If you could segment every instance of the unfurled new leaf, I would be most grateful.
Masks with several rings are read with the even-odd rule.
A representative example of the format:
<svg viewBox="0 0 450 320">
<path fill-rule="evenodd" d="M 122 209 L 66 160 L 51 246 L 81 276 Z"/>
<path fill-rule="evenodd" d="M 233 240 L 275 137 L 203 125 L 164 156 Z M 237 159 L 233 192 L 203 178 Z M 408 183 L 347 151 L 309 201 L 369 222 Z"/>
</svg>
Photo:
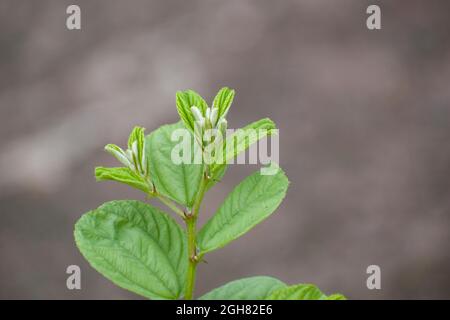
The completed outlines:
<svg viewBox="0 0 450 320">
<path fill-rule="evenodd" d="M 195 125 L 194 124 L 195 120 L 191 108 L 196 106 L 204 117 L 207 108 L 207 104 L 204 100 L 199 94 L 192 90 L 187 90 L 185 91 L 178 91 L 176 94 L 176 104 L 179 115 L 185 126 L 187 128 L 194 132 Z"/>
<path fill-rule="evenodd" d="M 286 286 L 284 283 L 277 279 L 265 276 L 257 276 L 233 281 L 226 284 L 211 291 L 199 298 L 201 300 L 263 300 L 269 297 L 272 292 Z"/>
<path fill-rule="evenodd" d="M 279 168 L 275 175 L 261 175 L 259 171 L 244 179 L 227 197 L 214 216 L 212 216 L 199 232 L 198 241 L 198 245 L 201 253 L 205 253 L 222 247 L 245 233 L 273 213 L 280 204 L 286 193 L 289 182 L 283 171 Z"/>
<path fill-rule="evenodd" d="M 128 168 L 120 167 L 109 168 L 105 167 L 97 167 L 95 170 L 95 174 L 97 181 L 103 181 L 108 180 L 115 181 L 129 185 L 144 192 L 144 193 L 149 194 L 152 192 L 152 188 L 148 181 L 143 178 L 135 173 L 135 172 Z"/>
<path fill-rule="evenodd" d="M 137 170 L 141 175 L 146 176 L 148 171 L 148 166 L 145 153 L 145 135 L 144 133 L 145 129 L 141 127 L 135 127 L 132 131 L 129 137 L 128 144 L 128 148 L 131 152 L 129 153 Z"/>
<path fill-rule="evenodd" d="M 148 298 L 157 299 L 176 299 L 181 297 L 186 281 L 187 260 L 186 239 L 184 232 L 172 218 L 160 210 L 156 208 L 138 201 L 111 201 L 82 216 L 75 226 L 75 239 L 78 247 L 84 256 L 94 268 L 117 285 Z"/>
<path fill-rule="evenodd" d="M 224 88 L 220 89 L 213 101 L 213 108 L 217 108 L 218 109 L 218 113 L 217 120 L 226 116 L 235 96 L 235 91 L 227 87 L 222 87 Z"/>
<path fill-rule="evenodd" d="M 128 143 L 128 148 L 131 149 L 132 149 L 133 144 L 136 142 L 139 147 L 139 149 L 142 149 L 144 145 L 144 140 L 145 136 L 144 133 L 145 129 L 141 127 L 135 126 L 129 136 Z"/>
<path fill-rule="evenodd" d="M 267 298 L 269 300 L 344 300 L 346 299 L 343 295 L 335 294 L 328 296 L 324 294 L 315 286 L 311 284 L 299 284 L 279 289 L 272 292 Z"/>
</svg>

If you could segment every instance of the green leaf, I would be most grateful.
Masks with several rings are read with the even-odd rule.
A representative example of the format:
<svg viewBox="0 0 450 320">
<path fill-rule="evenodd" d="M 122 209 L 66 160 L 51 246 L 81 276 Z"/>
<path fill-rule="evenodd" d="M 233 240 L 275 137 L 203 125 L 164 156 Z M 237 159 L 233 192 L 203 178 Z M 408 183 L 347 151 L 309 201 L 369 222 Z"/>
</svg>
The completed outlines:
<svg viewBox="0 0 450 320">
<path fill-rule="evenodd" d="M 268 296 L 267 300 L 345 300 L 345 296 L 338 294 L 327 296 L 320 291 L 317 287 L 311 284 L 298 284 L 273 291 L 271 295 Z"/>
<path fill-rule="evenodd" d="M 146 152 L 152 177 L 152 181 L 154 184 L 157 192 L 187 207 L 191 207 L 200 184 L 202 178 L 203 164 L 177 164 L 172 161 L 172 152 L 177 144 L 181 142 L 171 140 L 172 134 L 176 129 L 182 129 L 190 140 L 191 146 L 191 150 L 193 150 L 194 140 L 193 136 L 190 131 L 186 130 L 181 122 L 175 124 L 167 125 L 161 127 L 146 137 Z M 191 155 L 190 163 L 194 163 L 194 151 Z"/>
<path fill-rule="evenodd" d="M 114 144 L 108 144 L 105 146 L 105 150 L 112 155 L 120 162 L 127 167 L 132 167 L 132 160 L 129 159 L 126 153 L 123 149 L 118 146 Z"/>
<path fill-rule="evenodd" d="M 324 295 L 316 286 L 308 284 L 301 284 L 279 289 L 272 293 L 268 298 L 270 300 L 320 300 Z"/>
<path fill-rule="evenodd" d="M 144 133 L 145 129 L 141 127 L 134 127 L 129 137 L 128 142 L 128 147 L 131 151 L 131 155 L 135 169 L 143 175 L 147 177 L 148 171 L 148 162 L 145 156 L 145 135 Z"/>
<path fill-rule="evenodd" d="M 83 255 L 95 269 L 117 285 L 148 298 L 157 299 L 176 299 L 180 297 L 185 286 L 187 265 L 187 252 L 184 232 L 172 218 L 160 210 L 144 203 L 130 200 L 131 201 L 114 201 L 106 203 L 97 209 L 84 214 L 75 225 L 75 239 L 78 247 Z"/>
<path fill-rule="evenodd" d="M 329 296 L 324 300 L 347 300 L 347 299 L 344 295 L 340 294 L 333 294 Z"/>
<path fill-rule="evenodd" d="M 132 149 L 133 143 L 136 142 L 139 150 L 142 150 L 144 145 L 145 134 L 144 133 L 145 129 L 141 127 L 135 126 L 129 136 L 128 143 L 128 148 L 131 149 Z"/>
<path fill-rule="evenodd" d="M 205 115 L 207 104 L 204 100 L 199 94 L 192 90 L 187 90 L 185 91 L 178 91 L 176 94 L 176 104 L 179 115 L 185 126 L 193 132 L 194 130 L 194 118 L 191 111 L 191 106 L 196 106 L 201 111 L 203 115 Z"/>
<path fill-rule="evenodd" d="M 286 193 L 289 183 L 287 178 L 281 168 L 278 168 L 277 173 L 273 175 L 261 175 L 259 171 L 244 179 L 227 197 L 224 202 L 218 210 L 203 227 L 199 232 L 198 241 L 198 245 L 202 254 L 222 247 L 245 233 L 269 216 L 280 204 Z"/>
<path fill-rule="evenodd" d="M 221 88 L 214 99 L 213 103 L 213 107 L 217 107 L 219 109 L 218 114 L 218 119 L 219 119 L 226 116 L 235 96 L 235 91 L 227 87 L 223 87 L 225 88 Z"/>
<path fill-rule="evenodd" d="M 213 290 L 199 298 L 201 300 L 264 300 L 275 290 L 285 287 L 285 284 L 279 280 L 271 277 L 263 276 L 257 276 L 233 281 L 226 284 Z"/>
<path fill-rule="evenodd" d="M 273 121 L 267 118 L 264 118 L 250 124 L 241 129 L 238 129 L 226 139 L 222 149 L 222 154 L 217 155 L 216 159 L 220 159 L 217 163 L 211 165 L 211 176 L 216 179 L 219 173 L 227 166 L 227 162 L 235 157 L 240 153 L 246 150 L 254 143 L 265 137 L 275 133 L 276 126 Z"/>
<path fill-rule="evenodd" d="M 219 171 L 216 171 L 212 179 L 208 181 L 207 186 L 207 190 L 208 190 L 213 187 L 216 183 L 220 182 L 224 175 L 225 175 L 227 168 L 227 166 L 221 166 L 219 169 Z"/>
<path fill-rule="evenodd" d="M 151 187 L 147 181 L 143 178 L 128 168 L 120 167 L 106 168 L 108 167 L 96 167 L 95 170 L 96 181 L 103 181 L 108 180 L 115 181 L 129 185 L 144 192 L 148 195 L 151 191 Z"/>
</svg>

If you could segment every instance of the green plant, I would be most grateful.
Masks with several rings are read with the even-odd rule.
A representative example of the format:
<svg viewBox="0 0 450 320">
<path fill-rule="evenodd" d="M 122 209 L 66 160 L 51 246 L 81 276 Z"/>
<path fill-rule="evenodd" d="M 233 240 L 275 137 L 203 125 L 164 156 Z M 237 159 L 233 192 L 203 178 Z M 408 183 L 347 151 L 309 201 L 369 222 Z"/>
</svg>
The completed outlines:
<svg viewBox="0 0 450 320">
<path fill-rule="evenodd" d="M 263 175 L 257 172 L 244 179 L 228 196 L 216 212 L 198 232 L 196 224 L 204 194 L 225 174 L 227 162 L 259 139 L 275 133 L 275 124 L 269 119 L 263 119 L 250 124 L 238 132 L 223 139 L 227 125 L 226 116 L 234 97 L 234 90 L 222 88 L 215 98 L 211 107 L 196 93 L 190 90 L 176 93 L 176 103 L 181 122 L 163 126 L 145 137 L 143 128 L 135 127 L 129 137 L 127 151 L 109 143 L 105 148 L 125 166 L 113 168 L 97 167 L 95 173 L 97 180 L 112 180 L 127 184 L 144 192 L 148 197 L 160 200 L 184 221 L 186 228 L 182 229 L 175 219 L 156 207 L 139 201 L 125 200 L 107 202 L 98 208 L 83 215 L 75 225 L 75 240 L 80 251 L 95 269 L 119 286 L 151 299 L 193 299 L 196 268 L 208 252 L 219 249 L 244 234 L 275 211 L 286 194 L 289 182 L 283 171 L 275 164 L 271 164 L 275 170 L 272 175 Z M 314 285 L 304 284 L 289 286 L 272 277 L 252 277 L 230 282 L 204 295 L 199 299 L 345 299 L 341 294 L 326 296 Z M 176 129 L 188 129 L 188 145 L 197 151 L 188 156 L 191 161 L 177 164 L 173 160 L 173 153 L 177 145 L 171 138 Z M 204 136 L 209 129 L 214 129 L 220 134 Z M 202 161 L 196 163 L 193 158 L 199 153 Z M 207 156 L 207 150 L 210 145 L 216 146 Z M 251 134 L 253 130 L 260 130 L 258 135 Z M 208 156 L 210 161 L 203 161 Z"/>
</svg>

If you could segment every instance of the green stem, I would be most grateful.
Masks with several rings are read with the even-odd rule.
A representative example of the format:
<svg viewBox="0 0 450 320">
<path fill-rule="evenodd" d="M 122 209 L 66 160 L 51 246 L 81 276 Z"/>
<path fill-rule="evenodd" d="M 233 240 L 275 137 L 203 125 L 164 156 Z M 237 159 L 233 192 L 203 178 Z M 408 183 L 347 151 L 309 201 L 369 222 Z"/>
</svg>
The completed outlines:
<svg viewBox="0 0 450 320">
<path fill-rule="evenodd" d="M 188 262 L 187 279 L 185 293 L 185 300 L 189 300 L 193 299 L 193 293 L 195 284 L 196 272 L 197 259 L 196 258 L 196 242 L 195 238 L 196 234 L 196 217 L 192 217 L 186 221 L 187 229 L 188 251 Z"/>
<path fill-rule="evenodd" d="M 195 284 L 196 272 L 196 268 L 199 261 L 199 257 L 197 256 L 196 241 L 196 223 L 201 202 L 202 202 L 205 193 L 208 180 L 206 173 L 204 172 L 197 196 L 194 201 L 192 212 L 185 217 L 187 233 L 188 251 L 188 264 L 187 279 L 185 291 L 185 299 L 189 300 L 193 299 L 193 295 Z"/>
<path fill-rule="evenodd" d="M 162 202 L 173 211 L 177 214 L 184 219 L 185 217 L 185 213 L 180 209 L 169 199 L 159 194 L 157 196 L 160 201 Z"/>
</svg>

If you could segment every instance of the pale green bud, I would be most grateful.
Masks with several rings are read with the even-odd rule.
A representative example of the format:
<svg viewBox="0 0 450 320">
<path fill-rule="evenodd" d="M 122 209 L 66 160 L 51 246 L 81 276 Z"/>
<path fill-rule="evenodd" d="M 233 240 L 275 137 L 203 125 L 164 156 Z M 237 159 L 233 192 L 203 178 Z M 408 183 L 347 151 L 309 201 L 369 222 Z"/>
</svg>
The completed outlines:
<svg viewBox="0 0 450 320">
<path fill-rule="evenodd" d="M 132 163 L 125 153 L 121 148 L 116 145 L 112 144 L 109 144 L 105 146 L 105 150 L 114 156 L 116 159 L 127 167 L 131 166 L 133 164 Z"/>
</svg>

